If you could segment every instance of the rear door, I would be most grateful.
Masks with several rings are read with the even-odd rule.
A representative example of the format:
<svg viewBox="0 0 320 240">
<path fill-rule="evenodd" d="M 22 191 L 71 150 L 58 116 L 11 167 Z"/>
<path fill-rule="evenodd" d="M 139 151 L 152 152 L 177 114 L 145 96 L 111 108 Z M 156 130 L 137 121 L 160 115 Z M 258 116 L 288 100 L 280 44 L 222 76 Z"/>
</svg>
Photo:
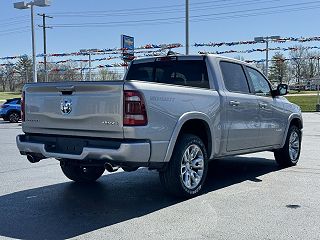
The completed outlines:
<svg viewBox="0 0 320 240">
<path fill-rule="evenodd" d="M 224 104 L 224 108 L 226 112 L 228 134 L 227 139 L 227 151 L 235 151 L 248 149 L 257 147 L 257 142 L 259 138 L 259 132 L 260 124 L 258 116 L 258 103 L 255 95 L 250 93 L 249 85 L 242 65 L 235 63 L 221 60 L 220 65 L 223 77 L 225 88 L 225 92 L 226 100 Z"/>
<path fill-rule="evenodd" d="M 123 81 L 111 81 L 109 82 L 83 82 L 30 84 L 25 87 L 26 117 L 23 126 L 25 132 L 68 135 L 76 135 L 96 137 L 123 138 Z"/>
</svg>

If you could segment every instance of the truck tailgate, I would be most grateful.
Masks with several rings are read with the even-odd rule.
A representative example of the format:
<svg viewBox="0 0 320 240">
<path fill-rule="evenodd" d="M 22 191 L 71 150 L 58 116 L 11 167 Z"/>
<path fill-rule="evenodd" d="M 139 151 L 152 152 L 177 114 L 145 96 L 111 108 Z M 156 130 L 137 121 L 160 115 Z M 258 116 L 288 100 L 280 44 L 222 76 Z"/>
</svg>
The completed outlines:
<svg viewBox="0 0 320 240">
<path fill-rule="evenodd" d="M 123 81 L 109 81 L 107 82 L 79 82 L 57 83 L 47 83 L 27 84 L 24 89 L 25 93 L 25 122 L 22 124 L 24 132 L 31 133 L 54 134 L 77 136 L 89 136 L 113 138 L 123 138 Z"/>
</svg>

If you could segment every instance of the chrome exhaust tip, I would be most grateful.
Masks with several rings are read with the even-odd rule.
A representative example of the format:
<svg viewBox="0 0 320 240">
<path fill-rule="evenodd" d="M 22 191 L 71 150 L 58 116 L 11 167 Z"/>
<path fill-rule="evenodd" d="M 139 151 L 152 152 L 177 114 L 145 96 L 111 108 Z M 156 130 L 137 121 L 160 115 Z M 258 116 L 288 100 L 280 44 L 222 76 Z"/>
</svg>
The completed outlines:
<svg viewBox="0 0 320 240">
<path fill-rule="evenodd" d="M 118 166 L 114 166 L 111 164 L 107 162 L 107 164 L 106 162 L 104 166 L 105 168 L 108 172 L 113 172 L 117 171 L 120 167 Z"/>
<path fill-rule="evenodd" d="M 27 154 L 27 158 L 30 163 L 35 163 L 40 161 L 42 159 L 40 158 L 32 156 L 34 155 L 28 154 Z"/>
</svg>

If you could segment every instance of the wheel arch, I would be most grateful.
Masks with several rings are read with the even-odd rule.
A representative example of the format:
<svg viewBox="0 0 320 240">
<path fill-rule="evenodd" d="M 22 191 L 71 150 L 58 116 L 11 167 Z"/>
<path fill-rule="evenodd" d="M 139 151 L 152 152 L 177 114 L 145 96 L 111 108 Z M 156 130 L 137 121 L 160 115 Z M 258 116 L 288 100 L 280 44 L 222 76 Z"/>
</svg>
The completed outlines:
<svg viewBox="0 0 320 240">
<path fill-rule="evenodd" d="M 201 138 L 207 150 L 208 156 L 210 160 L 213 153 L 213 145 L 212 140 L 214 136 L 213 130 L 210 126 L 210 118 L 206 114 L 198 112 L 190 112 L 186 113 L 180 117 L 176 125 L 170 140 L 169 143 L 164 161 L 165 162 L 169 162 L 178 139 L 184 133 L 193 134 Z M 205 131 L 199 131 L 203 129 Z"/>
<path fill-rule="evenodd" d="M 287 126 L 285 130 L 285 133 L 283 137 L 281 147 L 283 147 L 285 143 L 286 139 L 286 137 L 288 133 L 290 126 L 294 125 L 298 127 L 301 131 L 303 128 L 303 120 L 301 114 L 293 113 L 293 115 L 292 113 L 288 119 L 288 123 Z"/>
<path fill-rule="evenodd" d="M 6 115 L 8 118 L 10 114 L 13 113 L 18 113 L 18 114 L 21 118 L 21 112 L 15 109 L 11 109 L 7 111 Z"/>
</svg>

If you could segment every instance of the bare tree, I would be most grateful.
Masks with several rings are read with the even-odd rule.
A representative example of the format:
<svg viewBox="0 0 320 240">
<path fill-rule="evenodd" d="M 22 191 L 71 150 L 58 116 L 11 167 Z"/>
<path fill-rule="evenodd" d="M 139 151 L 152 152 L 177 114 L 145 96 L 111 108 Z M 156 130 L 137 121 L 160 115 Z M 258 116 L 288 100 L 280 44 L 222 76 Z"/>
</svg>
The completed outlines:
<svg viewBox="0 0 320 240">
<path fill-rule="evenodd" d="M 265 63 L 259 62 L 258 62 L 254 64 L 256 68 L 257 66 L 258 70 L 259 68 L 261 72 L 265 73 L 266 66 Z"/>
<path fill-rule="evenodd" d="M 109 70 L 106 68 L 102 69 L 101 68 L 98 72 L 98 74 L 96 80 L 100 81 L 113 80 L 117 80 L 122 79 L 122 74 L 119 73 L 113 70 Z"/>
<path fill-rule="evenodd" d="M 16 87 L 17 79 L 15 75 L 15 67 L 13 63 L 8 62 L 6 66 L 4 68 L 4 76 L 3 74 L 4 81 L 3 86 L 5 90 L 12 91 L 12 92 L 16 90 L 15 87 Z"/>
<path fill-rule="evenodd" d="M 0 82 L 2 89 L 2 91 L 5 91 L 6 89 L 6 81 L 5 74 L 6 72 L 4 67 L 0 67 Z"/>
<path fill-rule="evenodd" d="M 290 51 L 291 64 L 292 66 L 293 73 L 297 82 L 298 86 L 298 91 L 300 91 L 301 80 L 306 71 L 306 66 L 307 50 L 301 45 L 297 45 L 299 46 L 295 46 L 295 49 Z"/>
</svg>

